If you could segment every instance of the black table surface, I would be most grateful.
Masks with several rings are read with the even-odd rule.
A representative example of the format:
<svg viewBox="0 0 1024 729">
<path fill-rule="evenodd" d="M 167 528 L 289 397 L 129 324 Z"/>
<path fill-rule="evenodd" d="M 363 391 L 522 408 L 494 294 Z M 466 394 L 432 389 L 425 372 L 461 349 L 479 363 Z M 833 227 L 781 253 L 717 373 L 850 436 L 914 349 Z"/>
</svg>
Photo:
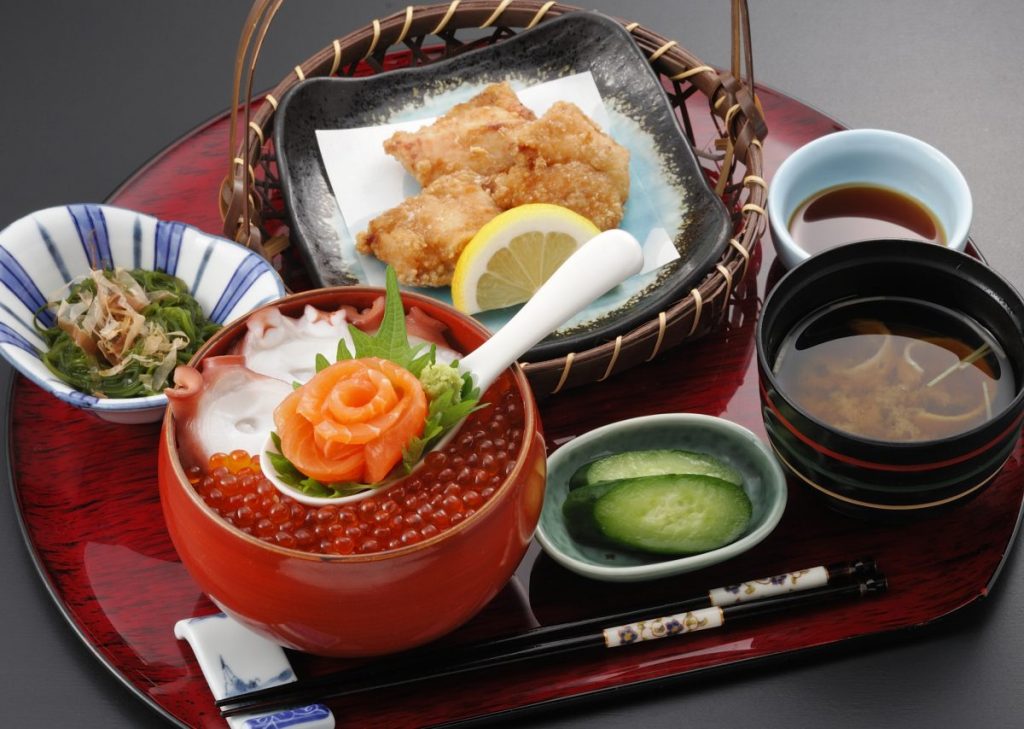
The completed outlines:
<svg viewBox="0 0 1024 729">
<path fill-rule="evenodd" d="M 4 181 L 0 195 L 0 227 L 36 209 L 69 202 L 100 201 L 152 155 L 228 105 L 234 52 L 248 0 L 177 0 L 173 2 L 36 0 L 6 3 L 0 17 L 0 75 L 3 92 L 0 124 Z M 1002 0 L 979 3 L 947 0 L 750 0 L 757 80 L 830 114 L 848 126 L 886 128 L 914 135 L 940 148 L 962 169 L 975 196 L 974 239 L 995 268 L 1024 290 L 1024 257 L 1020 250 L 1020 137 L 1024 106 L 1020 78 L 1023 57 L 1024 3 Z M 678 684 L 647 693 L 574 704 L 556 711 L 519 717 L 508 725 L 543 727 L 676 727 L 698 722 L 728 726 L 930 727 L 1021 726 L 1024 709 L 1024 617 L 1024 565 L 1015 546 L 991 597 L 929 628 L 843 650 Z M 158 727 L 164 722 L 106 671 L 67 625 L 38 578 L 21 537 L 10 495 L 0 495 L 0 653 L 0 725 L 14 727 Z M 266 44 L 257 87 L 271 86 L 301 60 L 352 29 L 402 9 L 406 3 L 308 0 L 286 3 Z M 710 64 L 728 66 L 728 0 L 590 0 L 581 4 L 638 22 L 676 40 Z M 0 386 L 10 381 L 5 367 Z"/>
</svg>

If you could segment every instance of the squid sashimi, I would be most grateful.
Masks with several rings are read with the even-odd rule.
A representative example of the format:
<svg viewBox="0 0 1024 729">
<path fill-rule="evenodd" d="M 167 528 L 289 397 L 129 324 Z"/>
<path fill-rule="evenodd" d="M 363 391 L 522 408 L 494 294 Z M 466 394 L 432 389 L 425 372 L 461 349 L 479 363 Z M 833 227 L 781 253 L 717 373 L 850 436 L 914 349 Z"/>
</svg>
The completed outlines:
<svg viewBox="0 0 1024 729">
<path fill-rule="evenodd" d="M 264 375 L 288 382 L 307 382 L 315 373 L 315 361 L 318 353 L 333 361 L 336 354 L 339 340 L 344 340 L 351 349 L 352 341 L 348 328 L 348 316 L 345 310 L 330 312 L 321 311 L 311 306 L 306 306 L 301 317 L 295 318 L 286 316 L 276 307 L 261 310 L 252 315 L 247 322 L 247 332 L 240 348 L 247 367 Z"/>
<path fill-rule="evenodd" d="M 183 462 L 189 465 L 206 465 L 213 454 L 244 450 L 249 453 L 259 453 L 273 424 L 273 408 L 293 390 L 288 383 L 262 375 L 246 367 L 244 358 L 235 354 L 205 359 L 201 371 L 189 366 L 179 365 L 174 372 L 175 387 L 165 390 L 176 424 L 178 447 Z"/>
<path fill-rule="evenodd" d="M 324 483 L 352 482 L 375 483 L 383 479 L 402 458 L 403 450 L 411 439 L 422 434 L 427 414 L 427 400 L 421 383 L 411 372 L 389 360 L 368 357 L 340 361 L 327 367 L 287 397 L 274 411 L 274 420 L 281 443 L 281 452 L 302 473 Z"/>
</svg>

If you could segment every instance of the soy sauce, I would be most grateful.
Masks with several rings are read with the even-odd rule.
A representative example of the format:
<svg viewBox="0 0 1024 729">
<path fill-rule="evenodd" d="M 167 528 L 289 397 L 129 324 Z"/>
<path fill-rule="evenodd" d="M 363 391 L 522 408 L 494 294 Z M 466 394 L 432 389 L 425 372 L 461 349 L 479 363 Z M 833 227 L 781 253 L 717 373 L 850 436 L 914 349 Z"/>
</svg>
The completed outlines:
<svg viewBox="0 0 1024 729">
<path fill-rule="evenodd" d="M 854 184 L 829 188 L 811 197 L 799 206 L 789 221 L 789 228 L 793 238 L 800 247 L 812 254 L 845 243 L 870 239 L 897 238 L 920 240 L 945 245 L 946 236 L 941 224 L 932 211 L 915 199 L 900 192 L 885 187 L 861 184 Z"/>
</svg>

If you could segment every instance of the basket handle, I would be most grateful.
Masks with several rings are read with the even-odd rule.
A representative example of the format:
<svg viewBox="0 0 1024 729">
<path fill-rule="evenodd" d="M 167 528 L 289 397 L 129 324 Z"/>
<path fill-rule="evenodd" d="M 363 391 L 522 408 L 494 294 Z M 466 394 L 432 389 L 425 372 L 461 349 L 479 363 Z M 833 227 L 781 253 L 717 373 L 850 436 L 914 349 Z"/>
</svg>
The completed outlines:
<svg viewBox="0 0 1024 729">
<path fill-rule="evenodd" d="M 754 78 L 751 35 L 749 19 L 749 10 L 747 0 L 732 0 L 732 40 L 731 75 L 741 79 L 745 70 L 746 80 L 752 90 L 754 87 Z M 741 65 L 745 59 L 745 65 L 741 70 Z"/>
<path fill-rule="evenodd" d="M 748 148 L 766 137 L 767 129 L 762 108 L 756 94 L 753 66 L 753 56 L 748 4 L 747 0 L 732 0 L 731 25 L 732 32 L 731 47 L 731 71 L 719 74 L 719 89 L 709 97 L 713 99 L 713 108 L 717 111 L 724 102 L 726 111 L 720 113 L 724 121 L 725 130 L 718 144 L 724 149 L 723 170 L 731 170 L 736 158 L 744 158 Z M 729 174 L 721 174 L 715 189 L 720 196 L 728 183 Z"/>
<path fill-rule="evenodd" d="M 225 230 L 236 241 L 266 256 L 267 252 L 262 245 L 262 235 L 259 229 L 253 222 L 253 210 L 259 206 L 258 197 L 252 193 L 253 174 L 247 159 L 249 152 L 235 157 L 239 128 L 238 119 L 240 106 L 243 111 L 243 129 L 246 135 L 251 123 L 250 114 L 255 70 L 260 51 L 270 26 L 284 0 L 255 0 L 244 23 L 236 54 L 234 67 L 228 153 L 230 158 L 228 172 L 221 185 L 219 202 L 221 215 L 225 222 Z M 243 71 L 246 76 L 245 97 L 240 96 Z"/>
</svg>

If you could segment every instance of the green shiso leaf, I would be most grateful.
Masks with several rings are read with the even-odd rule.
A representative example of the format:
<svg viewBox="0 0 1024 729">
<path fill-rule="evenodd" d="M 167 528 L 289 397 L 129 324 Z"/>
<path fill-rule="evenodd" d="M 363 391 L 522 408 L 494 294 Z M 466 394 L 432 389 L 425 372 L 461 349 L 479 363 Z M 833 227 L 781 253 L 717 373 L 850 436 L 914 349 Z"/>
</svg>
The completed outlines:
<svg viewBox="0 0 1024 729">
<path fill-rule="evenodd" d="M 342 338 L 343 339 L 339 339 L 337 350 L 336 359 L 338 361 L 346 361 L 354 358 L 348 348 L 346 340 Z"/>
<path fill-rule="evenodd" d="M 389 360 L 408 370 L 418 377 L 424 366 L 433 360 L 433 352 L 421 353 L 425 345 L 411 346 L 409 342 L 405 322 L 405 314 L 396 273 L 389 265 L 386 274 L 386 291 L 384 315 L 378 330 L 373 336 L 352 325 L 348 326 L 354 344 L 355 358 L 375 357 Z M 343 344 L 339 344 L 339 355 L 347 354 L 347 347 L 342 351 Z"/>
</svg>

